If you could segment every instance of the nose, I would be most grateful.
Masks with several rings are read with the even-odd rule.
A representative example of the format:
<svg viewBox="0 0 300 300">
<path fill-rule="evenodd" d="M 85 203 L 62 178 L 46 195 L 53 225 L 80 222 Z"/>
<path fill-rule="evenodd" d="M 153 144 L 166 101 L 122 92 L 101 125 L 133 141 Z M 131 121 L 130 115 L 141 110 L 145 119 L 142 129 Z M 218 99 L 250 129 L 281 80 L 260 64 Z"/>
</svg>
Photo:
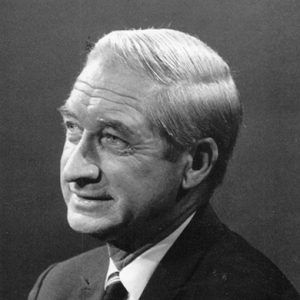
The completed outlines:
<svg viewBox="0 0 300 300">
<path fill-rule="evenodd" d="M 93 155 L 93 151 L 92 146 L 85 141 L 81 140 L 79 144 L 72 146 L 74 147 L 68 157 L 67 154 L 65 165 L 62 170 L 63 174 L 62 174 L 65 181 L 70 182 L 75 182 L 81 186 L 86 184 L 95 182 L 100 181 L 101 177 L 101 171 L 99 167 L 96 162 L 95 155 Z"/>
</svg>

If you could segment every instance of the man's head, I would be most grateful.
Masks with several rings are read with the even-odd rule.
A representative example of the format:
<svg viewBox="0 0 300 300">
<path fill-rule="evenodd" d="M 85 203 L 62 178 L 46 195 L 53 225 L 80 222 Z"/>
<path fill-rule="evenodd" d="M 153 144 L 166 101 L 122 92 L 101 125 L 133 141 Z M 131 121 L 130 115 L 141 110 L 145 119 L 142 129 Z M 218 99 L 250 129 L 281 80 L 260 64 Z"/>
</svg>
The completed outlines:
<svg viewBox="0 0 300 300">
<path fill-rule="evenodd" d="M 67 137 L 61 164 L 61 178 L 63 194 L 68 207 L 68 217 L 70 225 L 76 230 L 91 233 L 97 232 L 105 240 L 117 239 L 129 232 L 138 239 L 141 232 L 139 226 L 144 228 L 144 233 L 155 234 L 182 219 L 204 201 L 217 185 L 221 183 L 235 142 L 241 118 L 241 108 L 236 88 L 227 65 L 213 50 L 199 40 L 189 35 L 169 29 L 149 30 L 115 31 L 101 38 L 88 56 L 86 65 L 75 83 L 74 88 L 62 111 L 67 129 Z M 196 199 L 195 191 L 201 191 L 198 196 L 205 199 Z"/>
</svg>

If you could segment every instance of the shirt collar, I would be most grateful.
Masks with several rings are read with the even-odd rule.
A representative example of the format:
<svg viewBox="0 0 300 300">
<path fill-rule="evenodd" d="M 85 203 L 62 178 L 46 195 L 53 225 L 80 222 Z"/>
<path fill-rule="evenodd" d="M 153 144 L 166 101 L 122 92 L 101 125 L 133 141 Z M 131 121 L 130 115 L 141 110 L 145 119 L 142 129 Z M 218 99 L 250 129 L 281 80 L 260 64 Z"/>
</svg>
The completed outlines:
<svg viewBox="0 0 300 300">
<path fill-rule="evenodd" d="M 179 227 L 168 236 L 164 239 L 159 242 L 136 258 L 130 263 L 123 268 L 120 272 L 120 279 L 129 294 L 129 300 L 135 300 L 139 299 L 151 276 L 156 268 L 163 257 L 179 236 L 188 224 L 189 224 L 195 213 L 194 213 L 186 219 Z M 106 279 L 107 281 L 108 276 L 114 272 L 118 271 L 118 270 L 110 257 L 109 267 L 107 274 Z M 106 288 L 106 280 L 105 282 L 105 286 Z"/>
</svg>

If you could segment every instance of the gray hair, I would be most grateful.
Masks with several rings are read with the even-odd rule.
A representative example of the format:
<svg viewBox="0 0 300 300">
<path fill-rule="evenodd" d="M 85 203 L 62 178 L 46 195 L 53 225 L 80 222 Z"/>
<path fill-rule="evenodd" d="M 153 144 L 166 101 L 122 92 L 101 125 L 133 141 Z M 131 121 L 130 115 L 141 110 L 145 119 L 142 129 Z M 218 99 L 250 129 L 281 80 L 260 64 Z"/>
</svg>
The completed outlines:
<svg viewBox="0 0 300 300">
<path fill-rule="evenodd" d="M 151 101 L 145 101 L 145 114 L 149 119 L 152 125 L 156 127 L 168 143 L 166 158 L 175 161 L 182 151 L 195 148 L 200 140 L 207 137 L 213 138 L 218 146 L 219 157 L 207 181 L 212 192 L 216 186 L 222 182 L 230 156 L 234 147 L 242 117 L 242 109 L 237 90 L 228 66 L 224 60 L 213 50 L 197 38 L 185 33 L 169 29 L 141 29 L 135 30 L 114 31 L 105 36 L 97 42 L 88 59 L 101 55 L 104 49 L 108 49 L 111 58 L 138 72 L 143 72 L 157 87 L 153 96 L 151 94 Z"/>
</svg>

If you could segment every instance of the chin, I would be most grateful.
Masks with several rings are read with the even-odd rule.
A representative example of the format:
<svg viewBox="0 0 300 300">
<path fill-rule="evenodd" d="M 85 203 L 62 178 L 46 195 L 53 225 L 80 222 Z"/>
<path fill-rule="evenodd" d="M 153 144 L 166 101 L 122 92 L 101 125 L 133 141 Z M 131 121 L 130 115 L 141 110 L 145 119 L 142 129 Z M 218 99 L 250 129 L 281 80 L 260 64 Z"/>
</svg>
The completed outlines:
<svg viewBox="0 0 300 300">
<path fill-rule="evenodd" d="M 70 226 L 74 231 L 82 233 L 91 234 L 96 234 L 101 237 L 103 234 L 103 236 L 107 235 L 107 231 L 109 231 L 109 228 L 107 220 L 103 217 L 102 218 L 98 218 L 94 216 L 85 215 L 80 213 L 72 212 L 68 211 L 67 219 Z"/>
</svg>

